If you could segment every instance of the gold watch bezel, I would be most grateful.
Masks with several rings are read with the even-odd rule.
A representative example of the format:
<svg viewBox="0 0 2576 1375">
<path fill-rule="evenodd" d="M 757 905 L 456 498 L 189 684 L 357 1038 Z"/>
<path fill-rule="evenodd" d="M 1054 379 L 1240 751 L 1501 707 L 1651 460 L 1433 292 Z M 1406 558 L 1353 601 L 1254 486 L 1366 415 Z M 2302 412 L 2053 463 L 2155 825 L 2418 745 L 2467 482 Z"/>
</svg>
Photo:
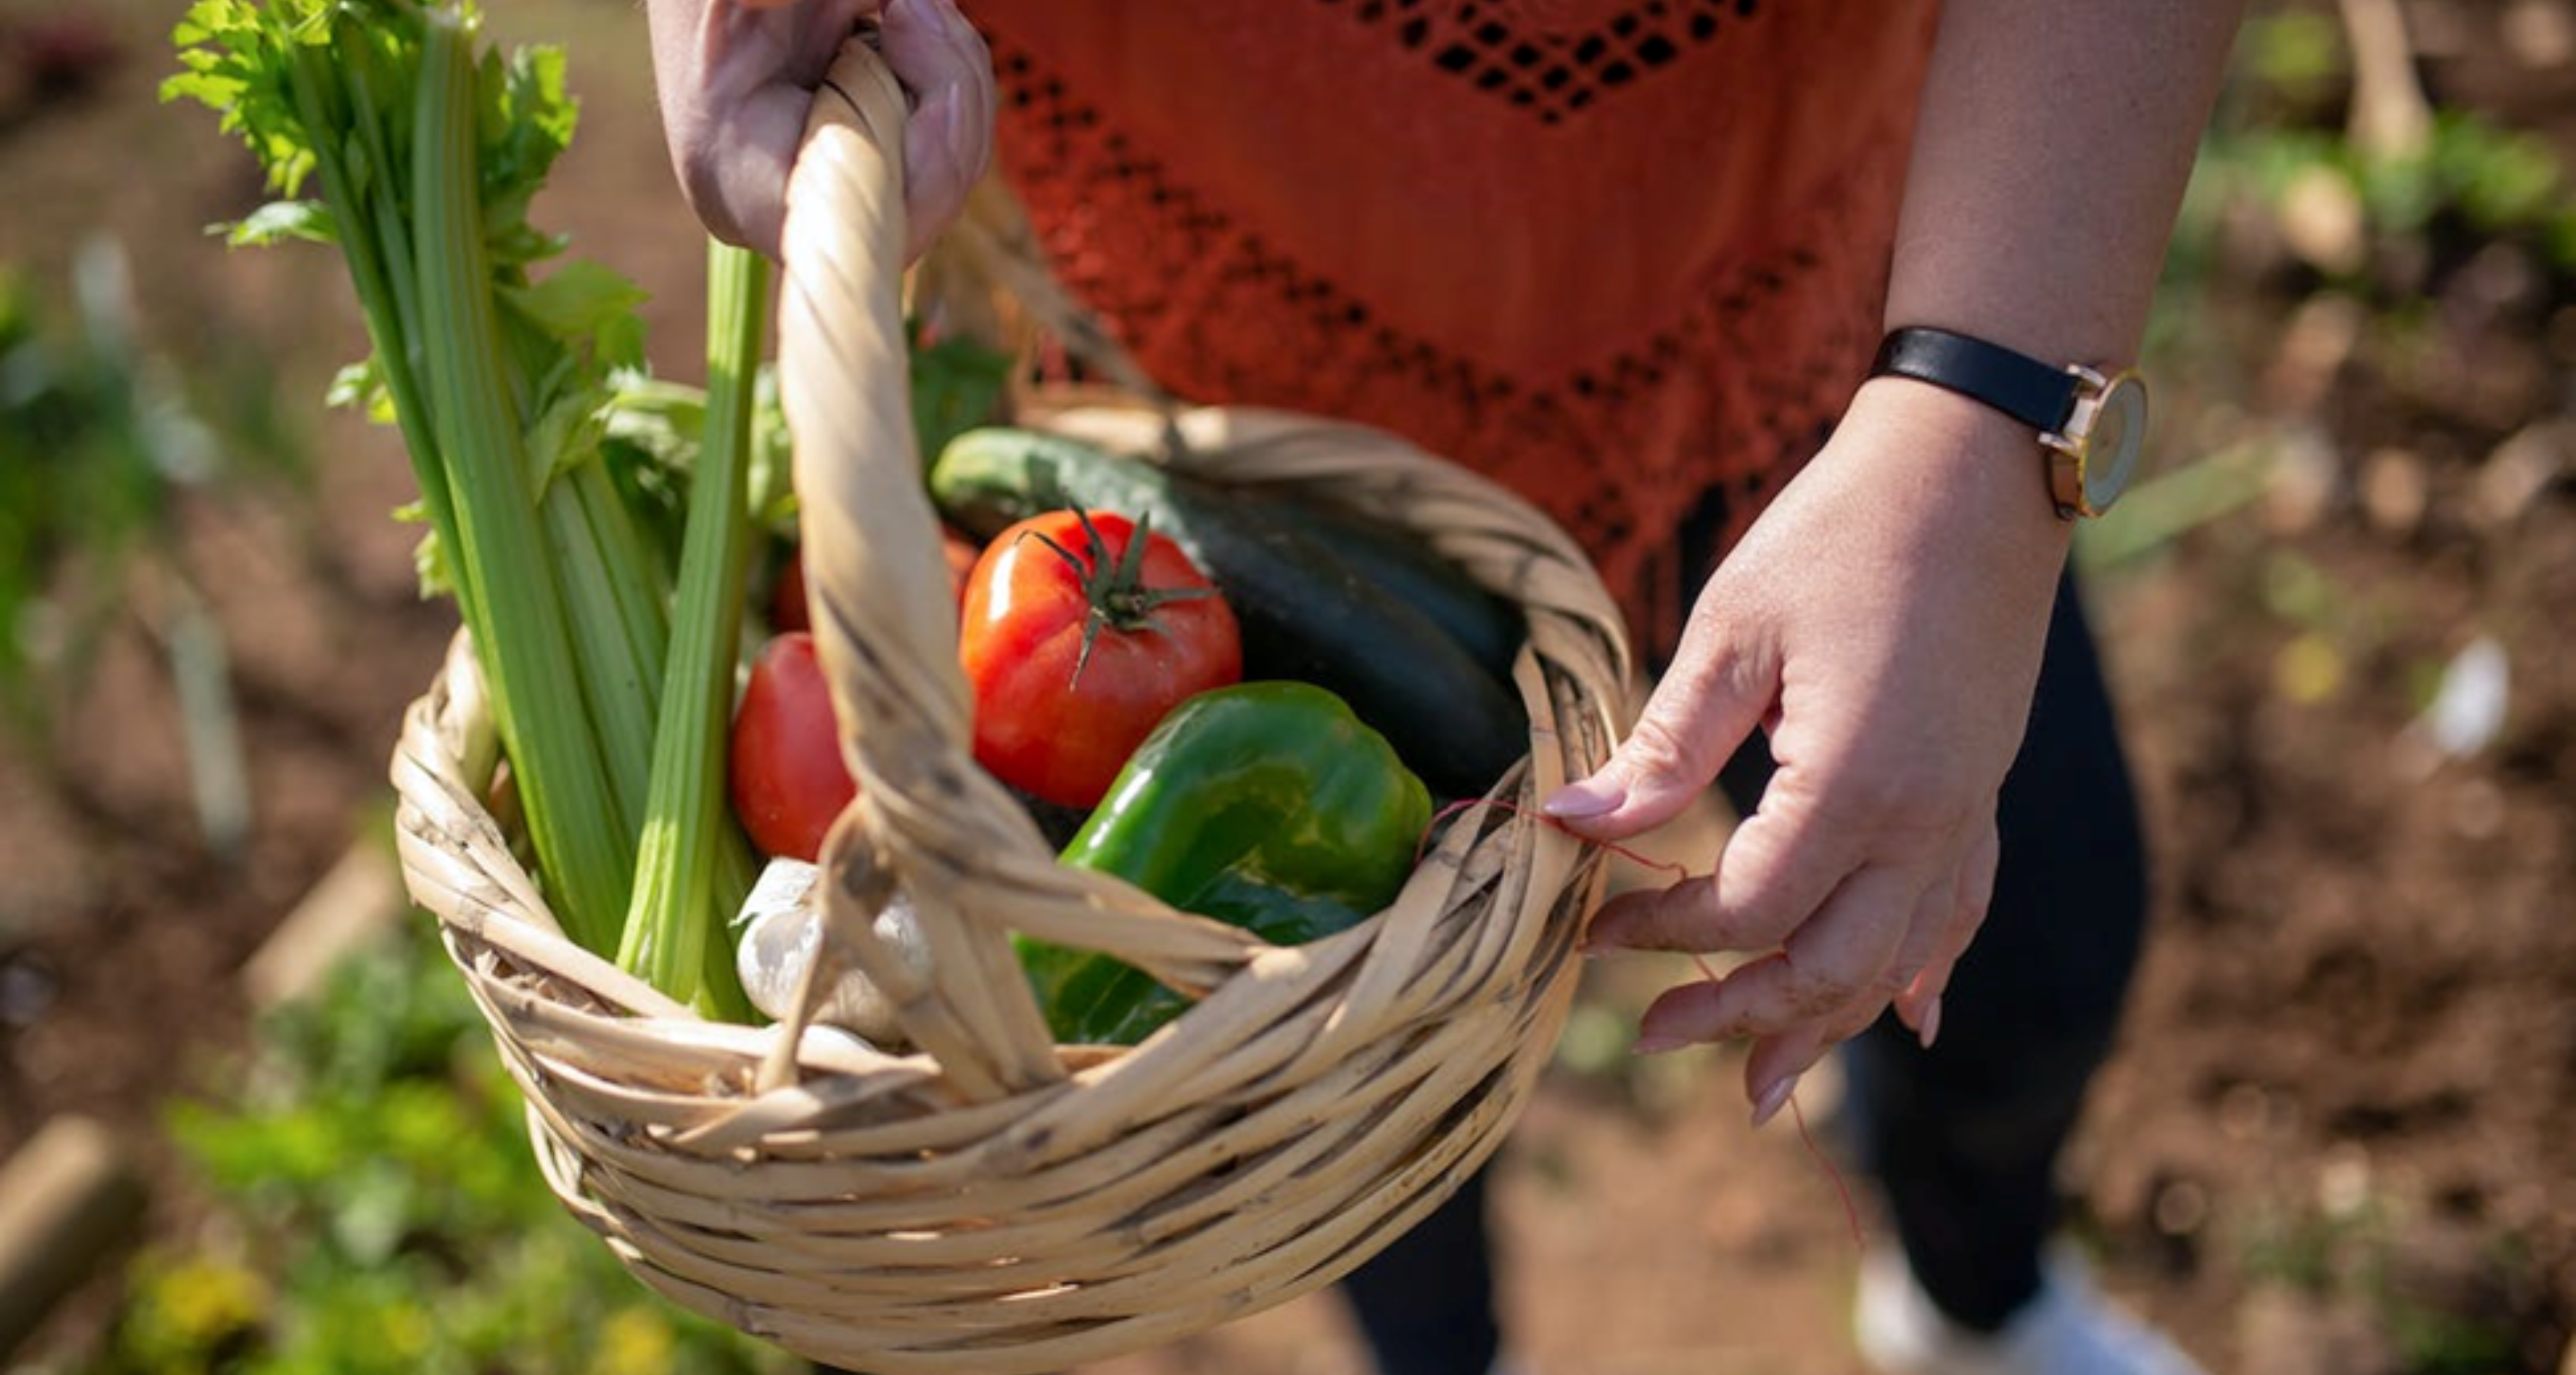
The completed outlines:
<svg viewBox="0 0 2576 1375">
<path fill-rule="evenodd" d="M 2144 381 L 2134 369 L 2107 374 L 2082 365 L 2067 365 L 2066 370 L 2079 384 L 2070 414 L 2061 431 L 2043 433 L 2039 438 L 2047 457 L 2050 494 L 2061 519 L 2099 518 L 2124 494 L 2144 443 L 2147 397 Z M 2119 449 L 2098 456 L 2093 453 L 2095 432 L 2104 413 L 2116 407 L 2126 413 L 2118 433 Z"/>
</svg>

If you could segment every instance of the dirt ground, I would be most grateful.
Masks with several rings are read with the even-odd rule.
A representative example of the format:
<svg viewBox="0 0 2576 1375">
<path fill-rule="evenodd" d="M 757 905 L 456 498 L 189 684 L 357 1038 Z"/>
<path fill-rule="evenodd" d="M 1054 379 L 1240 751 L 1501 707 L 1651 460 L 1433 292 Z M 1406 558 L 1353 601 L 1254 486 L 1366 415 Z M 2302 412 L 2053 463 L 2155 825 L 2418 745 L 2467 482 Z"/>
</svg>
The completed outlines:
<svg viewBox="0 0 2576 1375">
<path fill-rule="evenodd" d="M 2576 565 L 2576 305 L 2564 282 L 2502 293 L 2427 277 L 2434 344 L 2386 351 L 2260 255 L 2208 282 L 2206 347 L 2173 371 L 2161 469 L 2238 451 L 2271 455 L 2261 497 L 2102 570 L 2092 592 L 2150 810 L 2158 922 L 2123 1038 L 2065 1171 L 2078 1225 L 2110 1289 L 2162 1321 L 2215 1370 L 2362 1375 L 2558 1371 L 2576 1321 Z M 212 857 L 192 824 L 169 685 L 139 621 L 117 632 L 48 743 L 0 755 L 0 1151 L 58 1113 L 87 1113 L 125 1129 L 157 1170 L 154 1106 L 242 1039 L 237 969 L 290 905 L 388 805 L 383 770 L 400 711 L 436 665 L 452 620 L 413 596 L 408 534 L 385 519 L 410 482 L 388 438 L 318 412 L 323 379 L 360 345 L 337 264 L 318 253 L 226 254 L 194 230 L 249 208 L 258 187 L 200 114 L 151 102 L 175 5 L 136 0 L 87 10 L 118 58 L 67 88 L 0 87 L 0 261 L 57 282 L 84 237 L 113 232 L 133 254 L 146 332 L 184 366 L 247 348 L 265 356 L 318 464 L 310 495 L 191 500 L 185 547 L 231 640 L 258 822 L 237 860 Z M 1600 969 L 1563 1059 L 1503 1160 L 1499 1192 L 1515 1340 L 1545 1375 L 1852 1371 L 1843 1327 L 1856 1246 L 1826 1165 L 1786 1122 L 1747 1128 L 1727 1050 L 1632 1063 L 1615 1048 L 1625 1015 L 1679 970 L 1641 961 Z M 539 219 L 571 228 L 584 250 L 657 287 L 656 337 L 697 338 L 696 241 L 670 187 L 644 85 L 640 19 L 605 0 L 530 0 L 507 8 L 504 30 L 573 40 L 585 132 Z M 2550 131 L 2576 161 L 2576 64 L 2534 71 L 2494 35 L 2568 10 L 2562 3 L 2416 5 L 2433 93 Z M 1330 1299 L 1312 1299 L 1097 1375 L 1361 1375 L 1364 1363 Z M 2454 757 L 2435 750 L 2420 719 L 2444 668 L 2478 643 L 2500 652 L 2510 690 L 2495 730 Z M 1831 1076 L 1814 1076 L 1800 1102 L 1818 1122 L 1832 1113 Z M 0 0 L 0 26 L 75 8 Z M 1695 831 L 1664 838 L 1680 854 L 1714 842 Z"/>
</svg>

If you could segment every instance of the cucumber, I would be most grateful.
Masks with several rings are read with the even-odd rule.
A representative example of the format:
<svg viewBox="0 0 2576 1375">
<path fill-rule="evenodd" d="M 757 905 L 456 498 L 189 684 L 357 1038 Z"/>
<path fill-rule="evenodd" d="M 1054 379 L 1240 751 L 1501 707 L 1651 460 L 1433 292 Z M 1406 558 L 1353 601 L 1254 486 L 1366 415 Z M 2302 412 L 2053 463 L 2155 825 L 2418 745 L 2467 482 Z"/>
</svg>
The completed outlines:
<svg viewBox="0 0 2576 1375">
<path fill-rule="evenodd" d="M 1073 507 L 1111 510 L 1142 520 L 1172 539 L 1225 594 L 1241 626 L 1246 679 L 1289 678 L 1313 682 L 1343 697 L 1444 799 L 1482 795 L 1527 749 L 1527 718 L 1505 675 L 1525 633 L 1515 610 L 1389 529 L 1370 527 L 1361 517 L 1329 518 L 1277 495 L 1245 493 L 1051 435 L 989 427 L 960 436 L 942 452 L 928 477 L 932 498 L 947 521 L 982 539 L 1042 511 Z M 1452 616 L 1467 624 L 1477 648 L 1445 622 Z M 1412 597 L 1438 605 L 1439 616 Z M 1492 623 L 1508 617 L 1507 633 Z"/>
<path fill-rule="evenodd" d="M 1441 627 L 1490 675 L 1508 684 L 1514 662 L 1528 634 L 1521 610 L 1468 576 L 1408 531 L 1358 512 L 1287 494 L 1236 492 L 1227 498 L 1242 507 L 1241 519 L 1275 521 L 1295 527 L 1376 591 L 1413 606 Z"/>
</svg>

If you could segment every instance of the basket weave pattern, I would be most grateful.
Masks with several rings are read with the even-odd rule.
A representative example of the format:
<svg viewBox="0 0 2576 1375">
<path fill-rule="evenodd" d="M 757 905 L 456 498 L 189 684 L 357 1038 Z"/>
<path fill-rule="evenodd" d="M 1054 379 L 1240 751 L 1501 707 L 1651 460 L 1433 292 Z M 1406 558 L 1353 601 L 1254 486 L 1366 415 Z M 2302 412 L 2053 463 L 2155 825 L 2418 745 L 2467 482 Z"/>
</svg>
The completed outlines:
<svg viewBox="0 0 2576 1375">
<path fill-rule="evenodd" d="M 899 92 L 873 57 L 854 47 L 826 86 L 791 184 L 779 355 L 821 654 L 859 795 L 825 847 L 826 960 L 865 971 L 886 993 L 914 1050 L 890 1054 L 800 1016 L 763 1028 L 711 1024 L 564 938 L 512 843 L 487 700 L 464 641 L 409 716 L 394 762 L 403 866 L 525 1091 L 539 1163 L 554 1190 L 645 1282 L 681 1303 L 813 1359 L 889 1375 L 1045 1371 L 1173 1340 L 1330 1283 L 1412 1225 L 1494 1150 L 1544 1065 L 1574 991 L 1580 928 L 1601 890 L 1599 856 L 1534 817 L 1535 798 L 1606 759 L 1625 707 L 1627 649 L 1616 610 L 1579 550 L 1528 503 L 1382 433 L 1283 413 L 1093 402 L 1028 413 L 1022 421 L 1241 483 L 1291 487 L 1401 522 L 1527 613 L 1532 638 L 1515 675 L 1531 719 L 1531 756 L 1489 799 L 1445 820 L 1396 904 L 1350 931 L 1292 950 L 1169 907 L 1121 881 L 1060 866 L 1027 813 L 971 760 L 969 699 L 957 665 L 953 606 L 905 410 Z M 1135 1050 L 1053 1045 L 1010 945 L 1011 932 L 1115 955 L 1204 1000 Z M 870 917 L 897 886 L 915 905 L 928 960 L 910 962 L 876 940 Z"/>
</svg>

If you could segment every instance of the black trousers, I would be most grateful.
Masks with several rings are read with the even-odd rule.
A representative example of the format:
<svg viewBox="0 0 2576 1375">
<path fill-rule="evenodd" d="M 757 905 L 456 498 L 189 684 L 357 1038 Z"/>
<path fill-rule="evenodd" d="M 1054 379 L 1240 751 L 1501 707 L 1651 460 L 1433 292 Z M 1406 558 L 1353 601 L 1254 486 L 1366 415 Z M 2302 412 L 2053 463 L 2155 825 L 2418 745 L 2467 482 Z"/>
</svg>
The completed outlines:
<svg viewBox="0 0 2576 1375">
<path fill-rule="evenodd" d="M 2097 655 L 2071 584 L 2061 584 L 2026 740 L 1999 798 L 2000 866 L 1989 916 L 1944 996 L 1941 1038 L 1929 1053 L 1890 1015 L 1841 1050 L 1849 1086 L 1847 1129 L 1861 1166 L 1881 1188 L 1898 1238 L 1927 1292 L 1952 1317 L 1972 1327 L 1995 1329 L 2037 1290 L 2041 1249 L 2058 1218 L 2052 1167 L 2076 1120 L 2088 1082 L 2110 1049 L 2137 955 L 2146 912 L 2146 866 L 2138 809 Z M 1384 1375 L 1485 1375 L 1500 1346 L 1481 1178 L 1342 1286 Z M 1725 769 L 1720 782 L 1740 814 L 1756 810 L 1774 766 L 1759 736 Z"/>
</svg>

